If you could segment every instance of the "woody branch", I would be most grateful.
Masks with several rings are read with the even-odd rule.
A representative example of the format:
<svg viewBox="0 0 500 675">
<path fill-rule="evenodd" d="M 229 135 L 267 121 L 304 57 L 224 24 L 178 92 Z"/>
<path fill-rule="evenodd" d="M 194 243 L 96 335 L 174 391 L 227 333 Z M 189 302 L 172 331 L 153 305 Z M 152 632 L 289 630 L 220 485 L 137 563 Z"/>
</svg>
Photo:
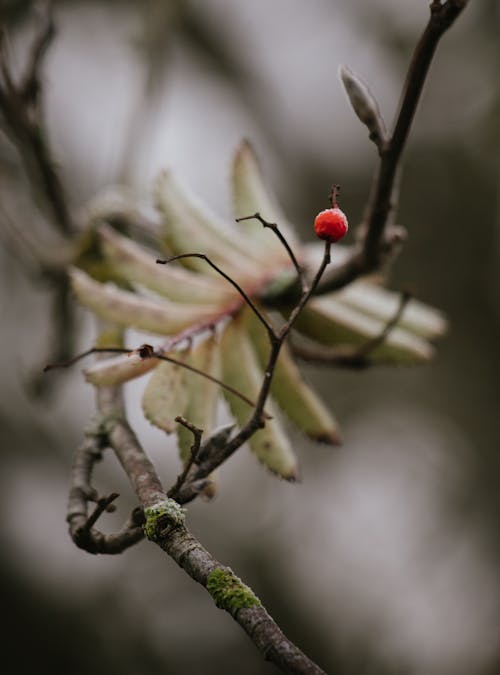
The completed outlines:
<svg viewBox="0 0 500 675">
<path fill-rule="evenodd" d="M 399 235 L 394 236 L 387 228 L 389 217 L 394 215 L 397 203 L 397 178 L 400 161 L 434 54 L 440 40 L 466 6 L 469 0 L 448 0 L 443 3 L 439 0 L 433 0 L 430 6 L 430 17 L 415 50 L 409 66 L 392 132 L 388 137 L 381 135 L 376 143 L 379 151 L 380 160 L 374 176 L 365 218 L 361 230 L 361 239 L 349 259 L 324 277 L 317 289 L 318 295 L 342 288 L 360 277 L 377 269 L 381 264 L 384 254 L 393 249 L 399 242 Z M 380 126 L 383 130 L 386 126 L 380 121 Z"/>
<path fill-rule="evenodd" d="M 313 293 L 339 288 L 379 265 L 398 166 L 425 79 L 435 50 L 440 38 L 467 4 L 467 0 L 449 0 L 443 4 L 437 1 L 432 2 L 430 20 L 418 45 L 409 70 L 393 132 L 388 139 L 381 135 L 378 141 L 380 160 L 366 219 L 366 234 L 349 262 L 319 283 L 329 261 L 329 244 L 325 246 L 323 261 L 311 285 L 304 287 L 287 323 L 278 331 L 264 320 L 270 339 L 270 352 L 264 378 L 257 402 L 248 422 L 222 449 L 210 453 L 197 464 L 198 447 L 193 453 L 192 467 L 172 489 L 178 502 L 187 502 L 196 496 L 196 484 L 227 459 L 265 422 L 263 413 L 276 363 L 282 346 L 300 313 Z M 97 397 L 102 426 L 96 435 L 91 434 L 77 455 L 73 472 L 73 488 L 68 515 L 73 536 L 90 551 L 93 546 L 96 552 L 118 552 L 142 537 L 141 516 L 133 514 L 121 532 L 104 538 L 94 527 L 99 516 L 114 501 L 114 495 L 98 499 L 91 485 L 92 470 L 104 447 L 111 446 L 119 459 L 143 508 L 147 509 L 160 502 L 168 501 L 168 497 L 155 470 L 127 421 L 120 387 L 105 387 L 98 390 Z M 54 29 L 51 23 L 45 26 L 33 48 L 31 64 L 22 83 L 16 85 L 11 77 L 4 42 L 1 61 L 0 106 L 5 128 L 18 147 L 34 184 L 40 184 L 52 212 L 54 223 L 65 236 L 72 232 L 72 223 L 61 182 L 57 174 L 44 133 L 40 102 L 39 66 Z M 287 673 L 319 673 L 323 672 L 290 643 L 260 604 L 230 612 L 266 656 Z M 155 535 L 155 541 L 195 580 L 207 588 L 210 574 L 217 569 L 227 569 L 215 560 L 188 531 L 183 523 L 175 523 Z M 97 501 L 97 507 L 91 515 L 87 513 L 88 503 Z"/>
<path fill-rule="evenodd" d="M 140 540 L 143 535 L 144 512 L 162 505 L 176 504 L 164 489 L 155 468 L 147 456 L 126 418 L 121 385 L 97 388 L 98 426 L 87 433 L 87 439 L 76 455 L 68 512 L 71 534 L 78 545 L 92 553 L 118 553 Z M 229 568 L 217 561 L 188 530 L 184 523 L 184 517 L 169 520 L 168 516 L 153 523 L 153 529 L 147 535 L 178 564 L 194 580 L 210 592 L 218 607 L 227 610 L 266 658 L 284 672 L 300 675 L 325 675 L 323 671 L 287 638 L 251 590 L 238 579 Z M 116 534 L 104 535 L 93 527 L 97 518 L 115 498 L 114 494 L 99 500 L 90 483 L 92 467 L 106 446 L 112 447 L 129 480 L 142 508 L 133 514 L 122 530 Z M 222 602 L 210 584 L 214 573 L 223 573 L 225 579 L 243 589 L 251 601 L 238 606 Z M 193 462 L 199 449 L 201 431 L 184 420 L 195 436 L 192 453 Z M 97 501 L 98 507 L 92 516 L 87 516 L 88 501 Z M 173 487 L 173 492 L 182 487 L 187 476 L 184 472 Z"/>
</svg>

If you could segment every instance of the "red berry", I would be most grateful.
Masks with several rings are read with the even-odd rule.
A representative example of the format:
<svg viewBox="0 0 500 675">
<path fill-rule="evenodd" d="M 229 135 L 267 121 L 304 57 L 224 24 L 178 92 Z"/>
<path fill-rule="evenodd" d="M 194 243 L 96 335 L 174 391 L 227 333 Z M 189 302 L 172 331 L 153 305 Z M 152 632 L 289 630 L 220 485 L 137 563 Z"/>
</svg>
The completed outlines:
<svg viewBox="0 0 500 675">
<path fill-rule="evenodd" d="M 334 243 L 344 237 L 348 230 L 348 222 L 346 216 L 336 205 L 335 207 L 321 211 L 316 217 L 314 223 L 314 228 L 318 238 Z"/>
</svg>

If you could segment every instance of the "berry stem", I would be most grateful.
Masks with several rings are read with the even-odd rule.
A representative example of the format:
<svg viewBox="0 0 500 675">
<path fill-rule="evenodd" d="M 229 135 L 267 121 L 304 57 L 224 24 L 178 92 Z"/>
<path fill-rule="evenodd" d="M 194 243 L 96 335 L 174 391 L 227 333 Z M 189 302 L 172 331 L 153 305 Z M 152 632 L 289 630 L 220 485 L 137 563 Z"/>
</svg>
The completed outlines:
<svg viewBox="0 0 500 675">
<path fill-rule="evenodd" d="M 338 184 L 334 184 L 331 188 L 329 195 L 329 198 L 330 204 L 332 208 L 336 208 L 338 207 L 337 200 L 337 196 L 340 190 L 340 186 Z"/>
</svg>

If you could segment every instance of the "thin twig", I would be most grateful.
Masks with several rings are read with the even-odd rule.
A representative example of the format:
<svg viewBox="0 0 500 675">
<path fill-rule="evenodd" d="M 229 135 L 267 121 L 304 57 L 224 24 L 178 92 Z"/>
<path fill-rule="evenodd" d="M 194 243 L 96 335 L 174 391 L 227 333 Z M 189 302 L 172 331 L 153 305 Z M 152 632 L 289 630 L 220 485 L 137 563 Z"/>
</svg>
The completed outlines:
<svg viewBox="0 0 500 675">
<path fill-rule="evenodd" d="M 110 512 L 111 508 L 110 507 L 114 506 L 113 502 L 119 497 L 119 493 L 111 493 L 109 496 L 98 499 L 96 506 L 94 510 L 87 520 L 85 524 L 85 529 L 90 530 L 104 512 Z"/>
<path fill-rule="evenodd" d="M 116 533 L 104 534 L 93 527 L 98 518 L 110 503 L 108 501 L 112 496 L 99 500 L 96 489 L 92 487 L 91 480 L 95 463 L 101 459 L 102 451 L 106 444 L 100 429 L 96 429 L 87 433 L 87 437 L 81 446 L 77 449 L 71 473 L 71 486 L 68 503 L 67 518 L 69 525 L 70 535 L 77 546 L 93 554 L 118 554 L 140 541 L 143 537 L 143 532 L 138 519 L 138 514 L 133 512 L 120 531 Z M 97 506 L 92 515 L 88 517 L 88 502 L 97 502 Z"/>
<path fill-rule="evenodd" d="M 127 354 L 137 354 L 144 359 L 155 359 L 167 362 L 179 366 L 204 378 L 216 384 L 242 400 L 249 406 L 254 408 L 257 404 L 235 388 L 219 379 L 197 368 L 186 362 L 164 354 L 165 353 L 156 350 L 150 345 L 145 344 L 137 349 L 131 349 L 115 347 L 93 347 L 75 356 L 67 361 L 52 364 L 48 364 L 44 367 L 43 372 L 47 372 L 54 369 L 66 368 L 70 367 L 80 360 L 92 354 L 106 353 Z M 272 417 L 265 412 L 265 416 L 269 419 Z"/>
<path fill-rule="evenodd" d="M 357 352 L 360 357 L 366 357 L 378 347 L 384 343 L 391 332 L 400 320 L 403 313 L 411 297 L 410 291 L 403 291 L 400 296 L 400 301 L 397 309 L 393 316 L 387 322 L 381 333 L 365 343 L 365 344 L 358 348 Z"/>
<path fill-rule="evenodd" d="M 282 327 L 279 333 L 280 340 L 284 340 L 290 331 L 299 315 L 312 295 L 315 291 L 321 279 L 326 268 L 331 263 L 331 242 L 325 241 L 324 253 L 322 261 L 309 287 L 303 294 L 297 305 L 291 313 L 286 323 Z"/>
<path fill-rule="evenodd" d="M 241 286 L 210 259 L 207 255 L 200 253 L 187 253 L 173 256 L 166 259 L 157 259 L 156 264 L 167 264 L 174 261 L 182 259 L 195 257 L 203 260 L 233 286 L 252 310 L 269 333 L 273 333 L 274 329 L 258 309 L 248 295 Z"/>
<path fill-rule="evenodd" d="M 167 493 L 169 497 L 175 497 L 179 492 L 185 482 L 190 471 L 197 458 L 201 445 L 203 430 L 194 425 L 182 416 L 177 416 L 174 420 L 190 431 L 193 435 L 193 444 L 190 449 L 190 456 L 182 472 L 178 477 L 174 486 Z"/>
<path fill-rule="evenodd" d="M 255 408 L 257 404 L 242 393 L 230 385 L 215 377 L 187 363 L 155 352 L 153 358 L 166 361 L 182 367 L 208 380 L 213 382 L 239 398 L 252 408 Z M 266 417 L 270 419 L 272 417 L 266 413 Z"/>
<path fill-rule="evenodd" d="M 280 230 L 277 224 L 266 221 L 258 211 L 255 214 L 234 219 L 238 222 L 255 219 L 259 221 L 264 226 L 262 227 L 271 229 L 276 235 L 286 250 L 296 270 L 302 288 L 304 291 L 305 281 L 302 267 L 300 266 L 294 253 L 287 240 Z"/>
<path fill-rule="evenodd" d="M 379 334 L 368 340 L 356 349 L 350 346 L 341 345 L 334 347 L 311 347 L 297 344 L 293 342 L 290 345 L 291 350 L 295 356 L 307 362 L 331 365 L 342 368 L 363 369 L 373 364 L 369 357 L 375 349 L 384 343 L 393 329 L 398 323 L 411 296 L 410 292 L 404 291 L 401 295 L 400 302 L 395 313 L 387 322 Z"/>
</svg>

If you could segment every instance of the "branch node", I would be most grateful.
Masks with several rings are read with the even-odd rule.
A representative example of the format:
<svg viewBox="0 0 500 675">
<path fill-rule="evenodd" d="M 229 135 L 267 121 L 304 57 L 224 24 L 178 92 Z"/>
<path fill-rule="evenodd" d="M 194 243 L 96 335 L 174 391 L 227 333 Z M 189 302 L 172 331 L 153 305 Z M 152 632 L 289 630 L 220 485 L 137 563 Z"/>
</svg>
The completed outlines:
<svg viewBox="0 0 500 675">
<path fill-rule="evenodd" d="M 186 510 L 179 505 L 174 499 L 168 498 L 144 509 L 145 518 L 144 531 L 147 538 L 153 542 L 157 542 L 167 537 L 170 532 L 175 529 L 184 525 Z"/>
</svg>

